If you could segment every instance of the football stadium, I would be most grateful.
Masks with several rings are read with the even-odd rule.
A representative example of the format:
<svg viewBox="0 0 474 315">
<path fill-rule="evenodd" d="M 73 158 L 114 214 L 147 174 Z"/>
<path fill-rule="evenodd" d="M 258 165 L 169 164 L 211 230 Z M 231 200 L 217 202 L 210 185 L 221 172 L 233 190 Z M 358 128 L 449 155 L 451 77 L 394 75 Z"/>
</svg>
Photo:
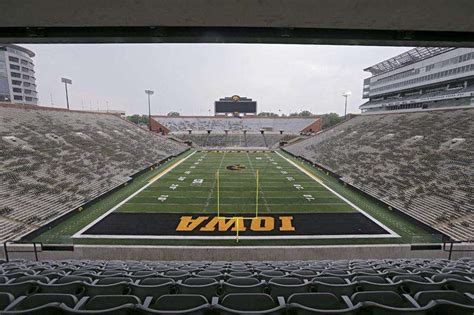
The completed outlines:
<svg viewBox="0 0 474 315">
<path fill-rule="evenodd" d="M 420 23 L 403 24 L 412 17 L 404 7 L 358 1 L 347 19 L 348 10 L 338 2 L 312 7 L 317 1 L 294 13 L 298 6 L 282 0 L 278 6 L 265 0 L 268 9 L 243 10 L 242 2 L 187 4 L 148 3 L 141 12 L 140 0 L 130 12 L 114 11 L 121 22 L 109 19 L 115 15 L 69 3 L 76 13 L 39 18 L 31 16 L 26 27 L 13 12 L 0 21 L 0 243 L 0 314 L 391 314 L 474 314 L 474 54 L 472 30 L 434 29 Z M 62 76 L 67 105 L 63 108 L 47 104 L 37 91 L 34 49 L 10 43 L 22 39 L 27 43 L 104 42 L 205 43 L 370 44 L 411 46 L 405 51 L 365 68 L 358 113 L 346 113 L 349 92 L 345 92 L 344 115 L 330 123 L 330 114 L 301 111 L 284 114 L 272 103 L 273 112 L 263 112 L 259 95 L 215 95 L 213 104 L 200 105 L 209 115 L 196 115 L 174 106 L 167 116 L 151 114 L 150 101 L 153 90 L 147 90 L 148 114 L 128 116 L 121 110 L 95 110 L 70 102 L 68 88 L 73 81 Z M 461 21 L 469 5 L 442 10 L 448 17 L 439 21 Z M 396 12 L 397 21 L 373 18 L 375 10 Z M 111 9 L 129 8 L 120 0 Z M 29 10 L 41 17 L 48 12 L 42 10 Z M 62 13 L 65 4 L 54 6 Z M 453 16 L 453 8 L 463 8 Z"/>
</svg>

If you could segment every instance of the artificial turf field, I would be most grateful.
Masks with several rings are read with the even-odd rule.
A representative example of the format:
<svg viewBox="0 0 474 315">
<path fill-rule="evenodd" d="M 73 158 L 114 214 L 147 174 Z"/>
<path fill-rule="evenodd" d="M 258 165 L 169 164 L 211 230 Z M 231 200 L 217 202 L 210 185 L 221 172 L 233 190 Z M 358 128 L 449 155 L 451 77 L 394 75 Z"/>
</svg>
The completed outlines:
<svg viewBox="0 0 474 315">
<path fill-rule="evenodd" d="M 235 238 L 236 230 L 240 231 L 241 245 L 312 244 L 391 243 L 412 243 L 414 235 L 429 242 L 429 232 L 408 222 L 394 213 L 350 191 L 332 179 L 282 152 L 235 152 L 193 151 L 136 179 L 127 187 L 80 214 L 53 228 L 35 239 L 51 243 L 126 244 L 153 244 L 230 245 Z M 191 231 L 177 231 L 181 217 L 195 218 L 204 217 L 209 219 Z M 270 217 L 274 223 L 273 230 L 261 232 L 266 222 L 239 221 L 239 217 L 249 218 L 256 215 L 257 208 L 259 217 Z M 214 224 L 214 230 L 205 227 L 217 215 L 218 207 L 221 216 L 227 216 L 230 223 L 221 230 L 219 224 Z M 294 230 L 282 232 L 282 217 L 291 216 Z M 261 224 L 258 231 L 252 230 L 252 222 Z"/>
</svg>

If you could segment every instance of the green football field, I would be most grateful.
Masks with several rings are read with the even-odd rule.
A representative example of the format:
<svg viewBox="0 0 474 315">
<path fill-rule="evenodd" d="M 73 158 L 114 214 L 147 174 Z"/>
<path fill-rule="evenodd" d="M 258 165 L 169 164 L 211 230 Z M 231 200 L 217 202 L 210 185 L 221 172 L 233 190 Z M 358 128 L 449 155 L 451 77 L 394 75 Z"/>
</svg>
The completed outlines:
<svg viewBox="0 0 474 315">
<path fill-rule="evenodd" d="M 219 205 L 221 214 L 230 213 L 240 213 L 255 214 L 257 206 L 259 214 L 272 213 L 301 212 L 308 211 L 315 212 L 319 211 L 330 212 L 351 212 L 355 210 L 317 182 L 291 164 L 282 156 L 273 152 L 212 152 L 201 151 L 192 155 L 179 165 L 147 187 L 116 210 L 120 212 L 184 212 L 217 213 L 219 193 Z"/>
<path fill-rule="evenodd" d="M 438 236 L 433 236 L 424 228 L 407 220 L 375 201 L 343 185 L 336 179 L 322 171 L 279 150 L 255 152 L 237 151 L 190 151 L 138 176 L 126 185 L 32 239 L 50 244 L 103 244 L 186 245 L 230 245 L 234 246 L 257 245 L 317 245 L 340 244 L 370 244 L 438 242 Z M 159 231 L 163 226 L 158 215 L 191 216 L 216 216 L 219 209 L 221 215 L 255 216 L 257 209 L 259 216 L 273 216 L 276 222 L 279 214 L 296 216 L 312 215 L 321 216 L 330 215 L 332 230 L 350 229 L 353 218 L 358 221 L 362 216 L 366 222 L 362 222 L 360 235 L 344 237 L 344 233 L 335 238 L 325 235 L 321 238 L 279 239 L 244 240 L 237 244 L 232 240 L 224 239 L 200 240 L 178 236 L 171 239 L 141 236 L 137 239 L 128 236 L 140 234 L 140 224 L 144 221 L 162 226 L 154 228 Z M 120 218 L 120 224 L 129 220 L 123 215 L 142 219 L 128 222 L 131 233 L 109 236 L 113 234 L 87 236 L 85 232 L 96 225 L 108 228 L 110 218 Z M 317 216 L 301 225 L 306 230 L 314 225 L 324 229 Z M 365 231 L 373 230 L 375 226 L 367 227 L 368 222 L 391 233 L 383 235 L 377 231 L 365 238 Z M 174 220 L 170 225 L 177 226 Z"/>
</svg>

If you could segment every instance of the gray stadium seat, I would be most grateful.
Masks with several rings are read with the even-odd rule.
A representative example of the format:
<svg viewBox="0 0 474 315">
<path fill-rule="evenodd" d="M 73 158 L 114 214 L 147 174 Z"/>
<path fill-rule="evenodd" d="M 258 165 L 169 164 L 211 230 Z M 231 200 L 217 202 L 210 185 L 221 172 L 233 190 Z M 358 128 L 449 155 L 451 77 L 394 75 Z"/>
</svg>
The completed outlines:
<svg viewBox="0 0 474 315">
<path fill-rule="evenodd" d="M 223 295 L 234 293 L 263 293 L 266 286 L 265 282 L 263 280 L 259 280 L 255 278 L 229 278 L 228 280 L 222 283 L 222 287 Z"/>
<path fill-rule="evenodd" d="M 51 304 L 57 306 L 64 304 L 72 309 L 76 305 L 78 301 L 76 297 L 72 295 L 66 294 L 34 294 L 22 298 L 14 303 L 10 304 L 10 306 L 6 308 L 6 311 L 27 311 L 32 309 L 45 307 L 47 304 Z M 42 314 L 52 314 L 50 310 L 41 309 L 43 310 L 35 312 L 29 311 L 33 314 L 41 313 Z"/>
<path fill-rule="evenodd" d="M 0 311 L 4 310 L 5 308 L 13 302 L 14 298 L 13 294 L 7 293 L 2 292 L 1 294 L 0 292 Z"/>
<path fill-rule="evenodd" d="M 35 281 L 43 283 L 49 283 L 50 281 L 50 279 L 46 276 L 27 275 L 26 276 L 22 276 L 15 279 L 9 282 L 10 283 L 18 283 L 31 281 Z"/>
<path fill-rule="evenodd" d="M 270 295 L 275 299 L 280 296 L 287 298 L 291 295 L 297 293 L 304 293 L 309 292 L 309 284 L 298 278 L 283 277 L 285 278 L 275 278 L 271 279 L 268 283 L 268 287 Z"/>
<path fill-rule="evenodd" d="M 54 283 L 55 284 L 64 284 L 74 282 L 83 282 L 92 283 L 93 279 L 89 277 L 84 276 L 80 276 L 68 275 L 57 279 Z"/>
<path fill-rule="evenodd" d="M 204 296 L 209 302 L 213 297 L 218 295 L 218 289 L 221 287 L 218 281 L 212 278 L 189 278 L 181 282 L 177 282 L 177 287 L 178 293 L 183 294 L 198 294 Z"/>
<path fill-rule="evenodd" d="M 425 306 L 432 301 L 437 300 L 443 300 L 452 302 L 463 305 L 474 306 L 474 300 L 459 292 L 455 291 L 441 290 L 436 291 L 421 291 L 415 294 L 414 298 L 421 306 Z"/>
<path fill-rule="evenodd" d="M 151 297 L 153 302 L 157 298 L 161 296 L 173 293 L 175 284 L 170 278 L 169 280 L 171 281 L 165 282 L 164 281 L 160 284 L 152 284 L 148 285 L 136 284 L 130 284 L 129 286 L 130 290 L 130 294 L 138 297 L 143 303 L 147 297 Z"/>
<path fill-rule="evenodd" d="M 131 314 L 130 309 L 134 308 L 140 304 L 140 300 L 136 296 L 128 295 L 105 295 L 103 296 L 95 296 L 89 299 L 83 304 L 79 308 L 80 311 L 104 311 L 100 313 L 106 313 L 117 315 L 126 314 Z"/>
<path fill-rule="evenodd" d="M 288 298 L 287 303 L 290 314 L 306 315 L 307 314 L 327 314 L 331 311 L 336 311 L 347 310 L 348 306 L 345 302 L 341 302 L 336 296 L 330 293 L 295 293 Z"/>
<path fill-rule="evenodd" d="M 275 314 L 284 313 L 285 305 L 280 305 L 274 301 L 274 299 L 269 295 L 261 293 L 245 293 L 239 294 L 235 294 L 229 294 L 223 297 L 219 303 L 214 305 L 217 309 L 221 311 L 226 312 L 233 314 L 250 314 L 248 313 L 257 314 Z"/>
<path fill-rule="evenodd" d="M 206 298 L 200 295 L 195 295 L 182 294 L 178 295 L 164 295 L 160 297 L 153 303 L 149 307 L 149 309 L 163 313 L 182 314 L 203 314 L 208 311 L 210 306 Z"/>
</svg>

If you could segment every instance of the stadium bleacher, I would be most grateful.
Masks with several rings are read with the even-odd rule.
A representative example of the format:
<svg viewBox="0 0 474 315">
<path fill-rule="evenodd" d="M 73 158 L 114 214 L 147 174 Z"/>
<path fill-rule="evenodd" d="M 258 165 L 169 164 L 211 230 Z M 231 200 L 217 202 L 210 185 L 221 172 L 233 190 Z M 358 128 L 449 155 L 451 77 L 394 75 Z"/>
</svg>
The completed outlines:
<svg viewBox="0 0 474 315">
<path fill-rule="evenodd" d="M 285 261 L 120 261 L 62 260 L 30 261 L 20 260 L 0 263 L 0 311 L 4 314 L 225 314 L 430 314 L 471 314 L 474 310 L 474 258 L 463 258 L 458 260 L 432 259 Z"/>
<path fill-rule="evenodd" d="M 130 180 L 132 175 L 159 162 L 186 150 L 186 146 L 149 132 L 115 115 L 73 111 L 41 107 L 0 105 L 0 150 L 1 154 L 0 185 L 0 237 L 1 241 L 25 234 L 66 213 L 75 209 Z"/>
<path fill-rule="evenodd" d="M 170 135 L 179 139 L 190 142 L 195 146 L 202 148 L 217 149 L 248 148 L 246 149 L 273 149 L 278 147 L 281 141 L 289 141 L 297 137 L 301 134 L 311 134 L 319 131 L 321 126 L 319 117 L 277 117 L 273 118 L 261 117 L 234 117 L 202 116 L 181 116 L 177 117 L 161 116 L 154 116 L 153 118 L 158 126 L 165 126 L 156 128 L 159 133 L 161 129 L 167 129 Z"/>
<path fill-rule="evenodd" d="M 273 133 L 239 133 L 241 134 L 231 133 L 226 134 L 224 133 L 220 134 L 194 133 L 190 134 L 184 133 L 177 133 L 172 135 L 184 141 L 190 141 L 195 145 L 199 147 L 213 148 L 217 149 L 222 148 L 273 148 L 278 147 L 280 141 L 288 141 L 297 137 L 296 135 Z"/>
<path fill-rule="evenodd" d="M 355 187 L 414 218 L 457 240 L 472 240 L 474 235 L 474 192 L 472 184 L 474 180 L 474 124 L 474 109 L 453 109 L 382 114 L 360 115 L 303 141 L 288 146 L 286 150 L 294 155 L 302 157 L 340 176 L 341 180 Z"/>
<path fill-rule="evenodd" d="M 154 119 L 162 124 L 169 129 L 171 133 L 182 132 L 186 132 L 191 129 L 194 132 L 205 132 L 211 130 L 216 133 L 224 133 L 225 129 L 231 132 L 241 132 L 246 129 L 249 133 L 258 133 L 262 129 L 271 132 L 280 132 L 280 129 L 285 133 L 297 134 L 306 127 L 315 122 L 319 118 L 311 117 L 278 117 L 274 118 L 260 117 L 230 117 L 180 116 L 176 117 L 162 116 L 153 116 Z"/>
</svg>

